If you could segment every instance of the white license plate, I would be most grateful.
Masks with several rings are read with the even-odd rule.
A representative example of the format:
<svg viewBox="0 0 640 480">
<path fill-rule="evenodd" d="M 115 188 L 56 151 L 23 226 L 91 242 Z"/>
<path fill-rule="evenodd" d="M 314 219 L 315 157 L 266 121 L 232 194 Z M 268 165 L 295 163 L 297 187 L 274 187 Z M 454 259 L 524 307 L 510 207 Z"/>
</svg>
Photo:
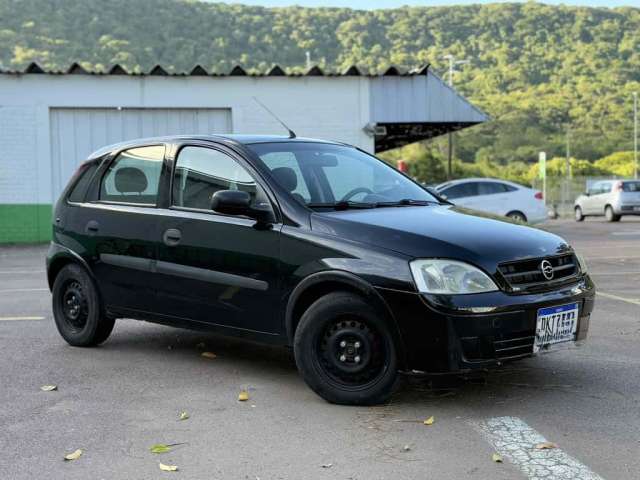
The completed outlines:
<svg viewBox="0 0 640 480">
<path fill-rule="evenodd" d="M 536 329 L 533 350 L 534 353 L 551 345 L 564 342 L 575 341 L 578 322 L 578 303 L 574 303 L 565 305 L 544 308 L 538 310 L 537 315 Z"/>
</svg>

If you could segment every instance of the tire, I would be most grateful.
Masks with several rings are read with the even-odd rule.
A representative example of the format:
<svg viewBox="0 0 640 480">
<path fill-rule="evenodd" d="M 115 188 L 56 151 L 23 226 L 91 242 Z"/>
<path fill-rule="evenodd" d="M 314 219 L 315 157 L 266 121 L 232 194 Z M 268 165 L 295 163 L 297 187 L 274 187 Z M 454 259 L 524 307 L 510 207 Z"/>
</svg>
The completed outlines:
<svg viewBox="0 0 640 480">
<path fill-rule="evenodd" d="M 506 216 L 511 219 L 514 220 L 519 221 L 523 223 L 527 223 L 527 219 L 526 215 L 519 211 L 511 211 L 513 212 L 509 212 Z"/>
<path fill-rule="evenodd" d="M 614 213 L 613 208 L 609 205 L 608 204 L 605 208 L 605 216 L 607 221 L 610 222 L 616 222 L 620 220 L 621 216 Z"/>
<path fill-rule="evenodd" d="M 575 207 L 575 220 L 576 222 L 580 222 L 584 221 L 585 218 L 583 214 L 582 210 L 580 206 L 576 206 L 578 207 Z"/>
<path fill-rule="evenodd" d="M 312 304 L 302 316 L 294 337 L 294 354 L 298 370 L 309 387 L 328 402 L 345 405 L 372 405 L 386 402 L 394 392 L 398 383 L 398 371 L 397 351 L 389 325 L 379 313 L 361 297 L 347 292 L 335 292 L 322 297 Z"/>
<path fill-rule="evenodd" d="M 84 347 L 94 346 L 103 342 L 110 336 L 116 320 L 106 316 L 95 284 L 84 268 L 76 264 L 69 264 L 60 271 L 55 279 L 52 291 L 52 304 L 55 323 L 60 334 L 66 342 L 73 346 Z"/>
</svg>

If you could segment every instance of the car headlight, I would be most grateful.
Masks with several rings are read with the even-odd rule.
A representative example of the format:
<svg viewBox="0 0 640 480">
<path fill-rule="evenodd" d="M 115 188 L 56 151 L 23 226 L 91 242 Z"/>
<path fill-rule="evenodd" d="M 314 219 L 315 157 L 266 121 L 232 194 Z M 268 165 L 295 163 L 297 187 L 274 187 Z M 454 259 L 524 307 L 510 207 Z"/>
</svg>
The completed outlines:
<svg viewBox="0 0 640 480">
<path fill-rule="evenodd" d="M 581 273 L 587 273 L 587 264 L 585 258 L 580 254 L 576 252 L 574 252 L 576 258 L 578 262 L 578 263 Z"/>
<path fill-rule="evenodd" d="M 490 277 L 479 269 L 467 263 L 452 260 L 440 259 L 420 259 L 410 262 L 410 268 L 418 291 L 422 293 L 439 294 L 469 294 L 495 291 L 499 289 Z"/>
</svg>

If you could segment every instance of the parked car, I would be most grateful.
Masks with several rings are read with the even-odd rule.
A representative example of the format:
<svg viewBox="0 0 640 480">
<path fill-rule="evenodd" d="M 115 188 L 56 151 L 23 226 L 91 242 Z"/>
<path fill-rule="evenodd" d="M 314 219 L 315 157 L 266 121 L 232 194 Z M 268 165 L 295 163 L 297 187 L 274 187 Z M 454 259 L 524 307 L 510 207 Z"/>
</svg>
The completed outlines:
<svg viewBox="0 0 640 480">
<path fill-rule="evenodd" d="M 581 195 L 576 199 L 574 207 L 575 215 L 575 220 L 579 222 L 584 220 L 586 216 L 600 216 L 604 215 L 609 222 L 616 222 L 620 220 L 623 215 L 640 215 L 640 180 L 605 180 L 596 182 L 589 187 L 585 193 Z"/>
<path fill-rule="evenodd" d="M 547 220 L 547 213 L 542 192 L 508 181 L 486 178 L 471 178 L 446 182 L 437 186 L 436 190 L 448 200 L 457 205 L 480 211 L 508 217 L 526 223 L 534 224 Z"/>
<path fill-rule="evenodd" d="M 86 347 L 102 343 L 110 336 L 116 319 L 125 317 L 181 327 L 209 330 L 293 348 L 297 367 L 307 384 L 327 401 L 343 404 L 373 404 L 387 401 L 397 384 L 399 371 L 461 372 L 528 356 L 559 343 L 585 339 L 596 293 L 582 258 L 562 239 L 550 233 L 500 220 L 481 217 L 436 199 L 421 186 L 373 156 L 348 145 L 306 139 L 231 135 L 162 137 L 118 144 L 96 152 L 78 169 L 55 206 L 52 241 L 47 257 L 47 272 L 56 326 L 70 345 Z"/>
</svg>

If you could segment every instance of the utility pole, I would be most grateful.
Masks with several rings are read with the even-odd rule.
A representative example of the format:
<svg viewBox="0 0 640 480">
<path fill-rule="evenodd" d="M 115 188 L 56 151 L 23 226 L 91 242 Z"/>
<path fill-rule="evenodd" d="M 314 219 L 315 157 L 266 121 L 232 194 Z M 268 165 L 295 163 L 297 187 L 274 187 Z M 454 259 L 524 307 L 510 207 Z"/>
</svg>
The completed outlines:
<svg viewBox="0 0 640 480">
<path fill-rule="evenodd" d="M 306 51 L 305 53 L 306 59 L 306 66 L 307 70 L 311 68 L 311 56 L 310 51 Z"/>
<path fill-rule="evenodd" d="M 455 71 L 455 66 L 470 63 L 469 60 L 456 60 L 452 54 L 448 54 L 443 57 L 443 59 L 448 60 L 449 65 L 448 72 L 448 85 L 453 88 L 453 75 Z M 453 132 L 448 132 L 448 166 L 447 175 L 448 179 L 452 179 L 452 168 L 453 146 Z"/>
<path fill-rule="evenodd" d="M 636 179 L 638 179 L 639 172 L 638 155 L 638 92 L 633 92 L 634 102 L 634 172 L 635 170 L 634 177 Z"/>
</svg>

